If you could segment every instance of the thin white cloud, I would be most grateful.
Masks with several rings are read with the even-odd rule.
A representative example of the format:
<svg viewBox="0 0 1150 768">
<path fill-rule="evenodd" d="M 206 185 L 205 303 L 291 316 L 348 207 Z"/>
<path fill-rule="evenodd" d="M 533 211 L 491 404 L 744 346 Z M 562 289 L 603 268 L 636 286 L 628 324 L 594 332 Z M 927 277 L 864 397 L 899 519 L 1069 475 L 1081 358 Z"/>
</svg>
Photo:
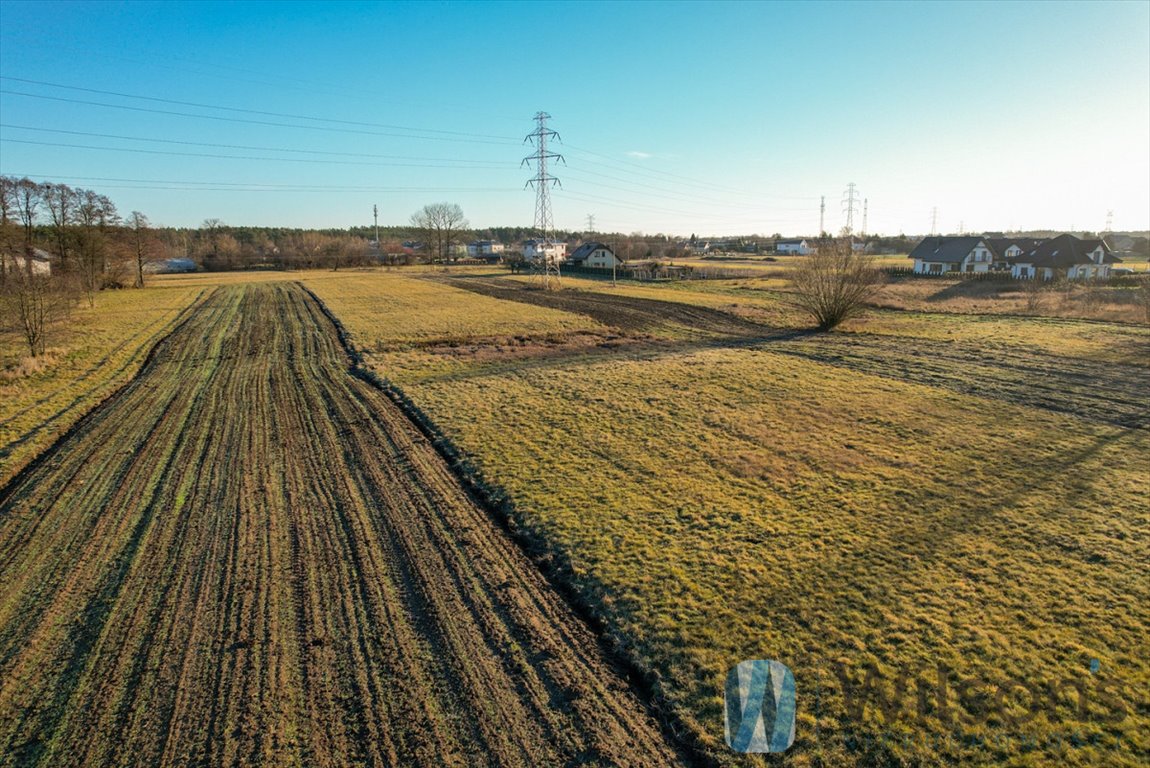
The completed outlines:
<svg viewBox="0 0 1150 768">
<path fill-rule="evenodd" d="M 633 150 L 626 153 L 629 157 L 639 159 L 648 159 L 653 156 L 649 153 L 638 151 Z"/>
</svg>

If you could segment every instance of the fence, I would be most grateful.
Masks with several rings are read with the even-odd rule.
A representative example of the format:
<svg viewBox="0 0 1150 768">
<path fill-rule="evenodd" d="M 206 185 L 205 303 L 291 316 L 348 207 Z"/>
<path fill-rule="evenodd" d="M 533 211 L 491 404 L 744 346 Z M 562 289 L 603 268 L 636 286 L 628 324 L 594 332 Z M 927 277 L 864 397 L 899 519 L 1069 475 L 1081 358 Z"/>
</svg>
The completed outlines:
<svg viewBox="0 0 1150 768">
<path fill-rule="evenodd" d="M 916 273 L 911 267 L 887 267 L 882 270 L 884 274 L 896 280 L 913 279 L 943 279 L 969 281 L 981 281 L 1022 282 L 1032 280 L 1035 278 L 1016 278 L 1008 271 L 982 272 L 969 273 L 957 271 Z M 1076 284 L 1091 285 L 1101 285 L 1117 287 L 1135 287 L 1148 277 L 1150 273 L 1140 273 L 1140 274 L 1113 276 L 1106 278 L 1077 278 L 1072 281 Z M 1067 280 L 1064 275 L 1048 281 L 1053 282 Z"/>
</svg>

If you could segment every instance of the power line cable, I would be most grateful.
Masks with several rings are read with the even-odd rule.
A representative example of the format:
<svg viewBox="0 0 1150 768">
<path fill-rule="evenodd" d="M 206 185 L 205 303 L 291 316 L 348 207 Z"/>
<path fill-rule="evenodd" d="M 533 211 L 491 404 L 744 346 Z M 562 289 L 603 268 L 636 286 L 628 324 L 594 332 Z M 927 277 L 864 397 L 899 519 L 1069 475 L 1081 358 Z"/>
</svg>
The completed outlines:
<svg viewBox="0 0 1150 768">
<path fill-rule="evenodd" d="M 308 120 L 361 127 L 367 127 L 423 133 L 432 133 L 475 138 L 493 139 L 510 143 L 518 141 L 511 137 L 436 129 L 416 128 L 404 126 L 338 119 L 249 109 L 185 101 L 61 84 L 44 81 L 0 75 L 0 80 L 5 80 L 68 90 L 127 98 L 159 103 L 271 117 Z"/>
<path fill-rule="evenodd" d="M 459 158 L 432 158 L 426 157 L 328 151 L 320 150 L 202 142 L 109 134 L 0 123 L 0 128 L 5 128 L 100 138 L 191 146 L 262 151 L 308 154 L 343 157 L 351 157 L 451 163 L 469 163 L 494 167 L 510 167 L 507 162 L 488 160 L 474 160 Z"/>
<path fill-rule="evenodd" d="M 16 139 L 0 137 L 0 143 L 10 143 L 65 148 L 153 155 L 253 161 L 298 163 L 328 165 L 347 165 L 354 166 L 430 168 L 464 170 L 491 170 L 481 167 L 397 162 L 358 161 L 325 159 L 293 158 L 280 158 L 210 153 L 183 152 L 168 150 L 155 150 L 125 147 L 105 147 L 89 145 Z"/>
<path fill-rule="evenodd" d="M 206 115 L 117 104 L 36 94 L 0 88 L 0 94 L 15 95 L 38 99 L 139 112 L 226 122 L 329 132 L 425 140 L 496 145 L 505 145 L 506 142 L 489 140 L 415 135 L 322 126 L 299 125 L 262 120 L 235 118 L 213 115 Z"/>
</svg>

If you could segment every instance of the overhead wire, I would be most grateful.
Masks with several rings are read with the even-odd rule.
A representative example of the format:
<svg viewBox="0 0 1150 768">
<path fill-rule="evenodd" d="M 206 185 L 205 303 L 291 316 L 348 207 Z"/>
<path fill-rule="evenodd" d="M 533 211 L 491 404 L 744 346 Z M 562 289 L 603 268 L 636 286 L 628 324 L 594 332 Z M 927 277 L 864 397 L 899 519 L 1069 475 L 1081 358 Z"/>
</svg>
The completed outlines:
<svg viewBox="0 0 1150 768">
<path fill-rule="evenodd" d="M 285 113 L 192 102 L 69 85 L 31 79 L 0 75 L 0 80 L 5 80 L 101 95 L 107 95 L 159 103 L 271 117 L 308 120 L 361 127 L 368 127 L 407 131 L 417 133 L 431 133 L 506 141 L 519 141 L 514 137 L 501 136 L 439 129 L 415 128 L 405 126 Z"/>
<path fill-rule="evenodd" d="M 411 139 L 495 145 L 507 145 L 502 141 L 436 136 L 427 136 L 326 126 L 301 125 L 263 120 L 227 117 L 218 115 L 207 115 L 118 104 L 30 93 L 8 89 L 0 89 L 0 94 L 14 95 L 37 99 L 102 107 L 106 108 L 224 122 L 317 131 Z"/>
<path fill-rule="evenodd" d="M 475 160 L 460 158 L 434 158 L 413 156 L 391 155 L 291 148 L 205 142 L 130 136 L 12 124 L 8 123 L 0 123 L 0 128 L 5 128 L 100 138 L 191 146 L 305 154 L 346 157 L 453 163 L 468 163 L 498 167 L 506 167 L 510 165 L 508 161 Z"/>
</svg>

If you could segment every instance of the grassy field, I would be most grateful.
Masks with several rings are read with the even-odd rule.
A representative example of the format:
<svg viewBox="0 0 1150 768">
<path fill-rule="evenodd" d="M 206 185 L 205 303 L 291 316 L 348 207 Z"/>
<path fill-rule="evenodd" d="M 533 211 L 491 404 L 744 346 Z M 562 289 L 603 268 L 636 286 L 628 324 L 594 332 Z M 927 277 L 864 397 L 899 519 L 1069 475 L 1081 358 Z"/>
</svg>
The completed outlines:
<svg viewBox="0 0 1150 768">
<path fill-rule="evenodd" d="M 493 491 L 505 494 L 518 527 L 600 620 L 611 643 L 635 665 L 686 739 L 721 765 L 1144 765 L 1150 758 L 1150 608 L 1145 562 L 1150 561 L 1150 433 L 1145 394 L 1150 388 L 1150 329 L 1055 295 L 1040 314 L 1026 313 L 1022 297 L 969 285 L 914 281 L 894 284 L 868 315 L 827 336 L 804 332 L 805 320 L 788 306 L 781 275 L 643 285 L 564 276 L 564 292 L 526 291 L 531 279 L 495 269 L 413 270 L 170 276 L 159 281 L 171 316 L 214 285 L 299 279 L 334 312 L 377 373 L 404 392 L 457 446 Z M 727 670 L 749 658 L 775 658 L 795 670 L 800 702 L 796 745 L 781 759 L 739 758 L 723 745 L 722 690 Z M 20 657 L 23 673 L 52 658 L 52 633 Z M 270 745 L 241 730 L 230 747 L 256 754 Z M 106 332 L 105 345 L 124 344 L 126 322 Z"/>
<path fill-rule="evenodd" d="M 519 297 L 526 317 L 548 302 L 613 330 L 611 343 L 556 345 L 530 333 L 514 348 L 495 342 L 365 346 L 376 369 L 406 392 L 513 502 L 520 523 L 544 537 L 623 650 L 640 664 L 693 738 L 721 763 L 741 764 L 722 746 L 722 680 L 741 659 L 771 657 L 793 666 L 801 698 L 798 742 L 783 761 L 795 765 L 890 764 L 1139 765 L 1147 755 L 1150 595 L 1143 564 L 1150 558 L 1144 391 L 1150 380 L 1150 330 L 1122 324 L 976 313 L 882 311 L 832 337 L 777 334 L 802 322 L 753 280 L 607 287 L 600 281 L 564 279 L 567 286 L 615 296 L 622 309 L 609 310 L 575 291 Z M 393 316 L 352 300 L 360 287 L 330 279 L 312 286 L 359 339 L 377 337 Z M 735 324 L 691 334 L 665 302 L 725 311 L 764 323 L 758 337 Z M 1052 704 L 1028 718 L 1026 693 L 1011 689 L 987 719 L 978 717 L 979 698 L 1012 681 L 1058 692 Z M 874 695 L 861 713 L 847 687 L 867 681 L 891 698 L 900 672 L 909 677 L 900 708 L 884 713 Z M 436 289 L 462 302 L 513 296 L 505 279 L 478 278 L 480 295 L 463 298 L 441 282 Z M 1086 712 L 1076 715 L 1070 685 L 1088 692 Z M 936 695 L 938 665 L 946 666 L 942 710 Z M 379 281 L 381 291 L 403 285 Z"/>
<path fill-rule="evenodd" d="M 20 338 L 14 332 L 0 333 L 0 486 L 16 474 L 25 464 L 51 444 L 97 404 L 131 379 L 156 341 L 171 330 L 189 307 L 201 300 L 206 291 L 203 286 L 159 283 L 146 289 L 101 292 L 92 308 L 83 303 L 66 319 L 49 329 L 47 354 L 42 358 L 29 358 Z"/>
<path fill-rule="evenodd" d="M 499 527 L 472 501 L 424 436 L 382 392 L 352 374 L 335 328 L 311 296 L 291 282 L 216 288 L 177 330 L 159 344 L 139 377 L 87 419 L 28 475 L 0 492 L 0 766 L 236 766 L 560 765 L 645 766 L 682 764 L 679 752 L 607 659 L 590 631 Z"/>
</svg>

